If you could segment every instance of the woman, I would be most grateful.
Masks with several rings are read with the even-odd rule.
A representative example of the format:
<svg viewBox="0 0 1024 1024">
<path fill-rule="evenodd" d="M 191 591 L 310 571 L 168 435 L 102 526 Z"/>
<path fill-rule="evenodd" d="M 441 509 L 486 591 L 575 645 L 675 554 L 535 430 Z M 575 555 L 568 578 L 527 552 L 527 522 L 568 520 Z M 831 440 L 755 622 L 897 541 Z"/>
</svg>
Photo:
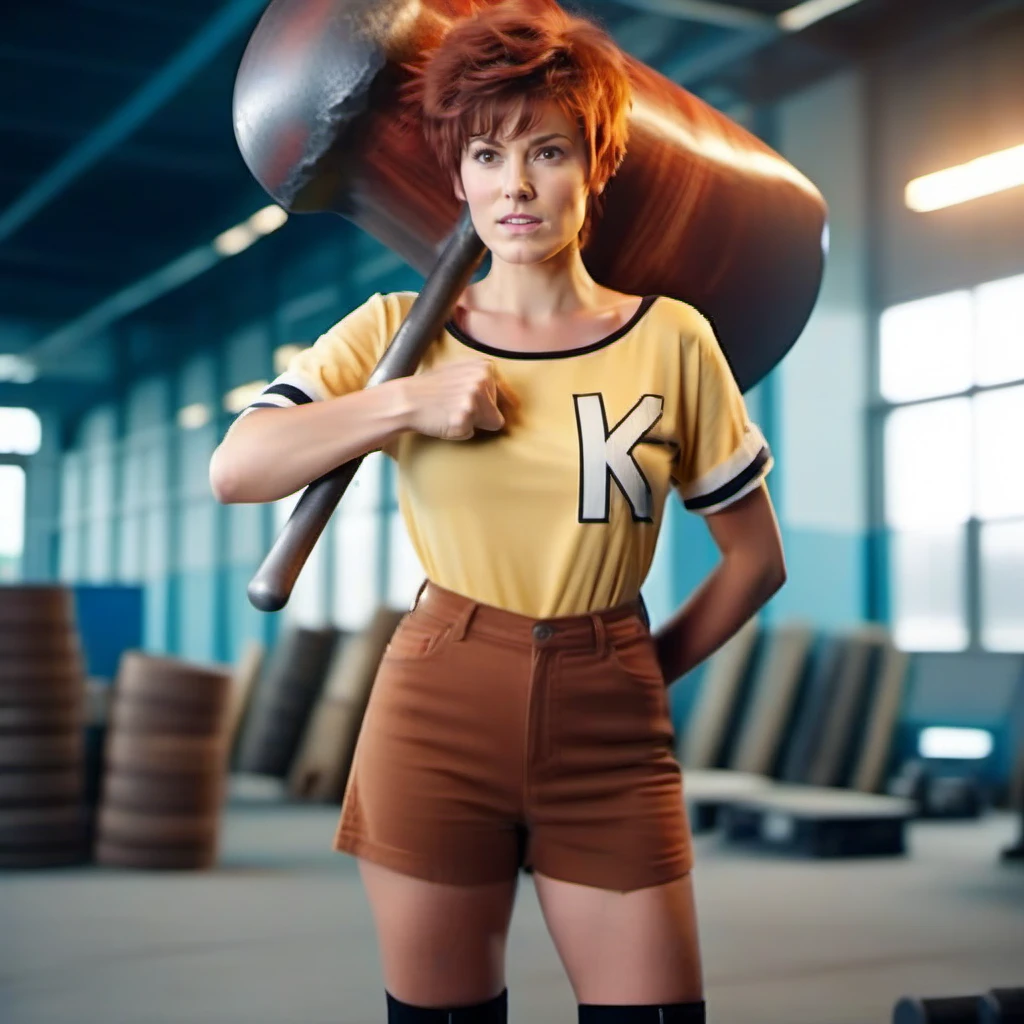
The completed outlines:
<svg viewBox="0 0 1024 1024">
<path fill-rule="evenodd" d="M 775 517 L 763 482 L 772 462 L 706 320 L 689 305 L 666 297 L 626 295 L 595 283 L 579 255 L 591 210 L 624 154 L 630 86 L 619 50 L 597 27 L 549 5 L 489 7 L 454 28 L 414 78 L 424 129 L 492 257 L 488 274 L 461 294 L 450 321 L 412 377 L 360 390 L 415 298 L 408 292 L 374 296 L 320 338 L 237 421 L 212 459 L 211 484 L 221 502 L 264 502 L 284 497 L 353 457 L 381 448 L 397 461 L 403 515 L 429 580 L 392 640 L 375 682 L 344 800 L 334 848 L 356 856 L 376 921 L 390 1022 L 505 1022 L 504 946 L 521 866 L 529 866 L 548 927 L 580 1005 L 580 1024 L 704 1021 L 704 1002 L 691 876 L 692 856 L 665 687 L 715 651 L 783 584 L 785 569 Z M 715 571 L 654 638 L 647 629 L 638 593 L 651 563 L 667 493 L 672 486 L 705 521 L 723 556 Z"/>
</svg>

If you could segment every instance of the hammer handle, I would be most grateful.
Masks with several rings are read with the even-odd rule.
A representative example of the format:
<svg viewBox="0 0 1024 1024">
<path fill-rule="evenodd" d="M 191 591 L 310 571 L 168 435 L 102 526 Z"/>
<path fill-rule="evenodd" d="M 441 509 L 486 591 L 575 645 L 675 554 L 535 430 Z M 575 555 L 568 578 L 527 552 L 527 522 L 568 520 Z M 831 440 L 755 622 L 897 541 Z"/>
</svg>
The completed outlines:
<svg viewBox="0 0 1024 1024">
<path fill-rule="evenodd" d="M 437 337 L 455 302 L 481 262 L 485 249 L 473 227 L 468 208 L 464 207 L 435 267 L 428 277 L 400 327 L 367 382 L 368 387 L 413 374 L 430 343 Z M 309 484 L 246 590 L 252 606 L 263 611 L 278 611 L 287 603 L 299 573 L 362 462 L 362 455 L 340 466 Z"/>
</svg>

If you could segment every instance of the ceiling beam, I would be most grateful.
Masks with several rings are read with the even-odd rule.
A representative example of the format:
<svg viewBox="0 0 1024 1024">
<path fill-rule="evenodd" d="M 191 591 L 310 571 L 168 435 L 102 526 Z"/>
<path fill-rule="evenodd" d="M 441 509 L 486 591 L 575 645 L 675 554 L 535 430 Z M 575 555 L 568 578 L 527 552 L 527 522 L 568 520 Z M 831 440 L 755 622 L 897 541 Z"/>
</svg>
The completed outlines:
<svg viewBox="0 0 1024 1024">
<path fill-rule="evenodd" d="M 668 44 L 678 26 L 672 23 L 666 24 L 664 15 L 642 13 L 624 18 L 621 22 L 613 27 L 612 32 L 620 48 L 644 64 L 653 65 L 657 57 Z"/>
<path fill-rule="evenodd" d="M 76 318 L 39 340 L 23 352 L 24 356 L 42 368 L 49 368 L 57 365 L 84 340 L 91 337 L 125 317 L 204 273 L 220 262 L 221 257 L 211 243 L 191 250 L 165 266 L 111 295 Z"/>
<path fill-rule="evenodd" d="M 620 0 L 625 4 L 635 9 L 734 30 L 770 32 L 775 34 L 798 32 L 820 21 L 857 4 L 862 0 L 801 0 L 777 15 L 766 14 L 744 7 L 704 0 Z"/>
<path fill-rule="evenodd" d="M 76 72 L 106 76 L 136 81 L 146 78 L 151 69 L 128 61 L 115 62 L 82 54 L 0 43 L 0 60 L 6 63 L 27 65 L 40 68 L 45 68 L 61 72 Z"/>
<path fill-rule="evenodd" d="M 708 76 L 716 73 L 736 61 L 755 52 L 783 33 L 777 31 L 769 32 L 749 33 L 727 37 L 717 44 L 702 49 L 696 53 L 688 53 L 671 62 L 667 62 L 660 70 L 665 77 L 681 85 L 695 85 Z"/>
<path fill-rule="evenodd" d="M 651 13 L 736 30 L 763 30 L 776 28 L 775 17 L 746 8 L 707 0 L 621 0 L 628 6 Z"/>
<path fill-rule="evenodd" d="M 694 84 L 722 70 L 729 65 L 755 52 L 770 42 L 782 36 L 795 34 L 828 17 L 857 4 L 861 0 L 805 0 L 774 16 L 763 16 L 762 24 L 748 32 L 733 35 L 696 53 L 685 54 L 661 69 L 665 77 L 682 84 Z M 627 0 L 631 3 L 674 3 L 678 0 Z"/>
<path fill-rule="evenodd" d="M 82 380 L 62 378 L 48 378 L 25 384 L 0 382 L 0 406 L 9 406 L 29 408 L 39 411 L 48 410 L 76 414 L 116 397 L 116 386 L 114 382 L 101 380 L 83 384 Z"/>
<path fill-rule="evenodd" d="M 231 41 L 241 32 L 251 26 L 252 21 L 263 9 L 266 0 L 230 0 L 182 50 L 105 122 L 61 159 L 0 215 L 0 242 L 9 237 L 49 204 L 85 172 L 142 125 L 158 110 L 174 96 Z"/>
<path fill-rule="evenodd" d="M 235 160 L 203 153 L 199 140 L 185 139 L 174 145 L 160 145 L 126 142 L 111 150 L 107 159 L 122 163 L 135 164 L 146 168 L 206 177 L 231 177 L 245 168 L 240 156 Z M 81 141 L 88 133 L 79 126 L 64 122 L 40 121 L 25 117 L 14 117 L 0 113 L 0 134 L 73 143 Z M 17 153 L 17 142 L 8 141 L 3 148 L 10 153 Z"/>
<path fill-rule="evenodd" d="M 111 14 L 149 23 L 180 25 L 186 23 L 195 23 L 197 15 L 187 10 L 180 12 L 175 4 L 141 3 L 136 0 L 75 0 L 75 7 L 103 14 Z"/>
</svg>

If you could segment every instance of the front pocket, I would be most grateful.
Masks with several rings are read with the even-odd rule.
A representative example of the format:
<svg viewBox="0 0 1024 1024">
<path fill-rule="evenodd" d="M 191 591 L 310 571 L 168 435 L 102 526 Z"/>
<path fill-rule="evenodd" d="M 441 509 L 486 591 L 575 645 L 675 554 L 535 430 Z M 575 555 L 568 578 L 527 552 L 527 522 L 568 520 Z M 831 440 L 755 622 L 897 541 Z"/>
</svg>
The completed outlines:
<svg viewBox="0 0 1024 1024">
<path fill-rule="evenodd" d="M 666 685 L 664 674 L 658 661 L 656 645 L 652 635 L 646 633 L 632 637 L 610 646 L 612 659 L 625 674 L 635 679 L 664 689 Z"/>
<path fill-rule="evenodd" d="M 424 660 L 437 654 L 443 647 L 451 631 L 451 626 L 445 623 L 428 621 L 421 617 L 415 617 L 411 614 L 403 619 L 394 633 L 384 655 L 386 659 L 393 661 L 412 660 Z"/>
</svg>

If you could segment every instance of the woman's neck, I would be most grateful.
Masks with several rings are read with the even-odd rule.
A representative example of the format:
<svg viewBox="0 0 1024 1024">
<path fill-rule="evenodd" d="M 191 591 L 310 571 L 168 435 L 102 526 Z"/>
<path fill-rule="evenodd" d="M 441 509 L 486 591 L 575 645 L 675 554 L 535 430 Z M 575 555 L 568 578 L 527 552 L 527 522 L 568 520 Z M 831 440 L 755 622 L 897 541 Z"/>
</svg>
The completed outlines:
<svg viewBox="0 0 1024 1024">
<path fill-rule="evenodd" d="M 544 262 L 531 264 L 511 264 L 493 257 L 490 271 L 484 279 L 467 289 L 460 304 L 471 311 L 499 315 L 519 321 L 525 326 L 532 324 L 540 325 L 552 320 L 601 308 L 610 292 L 596 283 L 586 269 L 577 246 L 571 246 Z"/>
</svg>

